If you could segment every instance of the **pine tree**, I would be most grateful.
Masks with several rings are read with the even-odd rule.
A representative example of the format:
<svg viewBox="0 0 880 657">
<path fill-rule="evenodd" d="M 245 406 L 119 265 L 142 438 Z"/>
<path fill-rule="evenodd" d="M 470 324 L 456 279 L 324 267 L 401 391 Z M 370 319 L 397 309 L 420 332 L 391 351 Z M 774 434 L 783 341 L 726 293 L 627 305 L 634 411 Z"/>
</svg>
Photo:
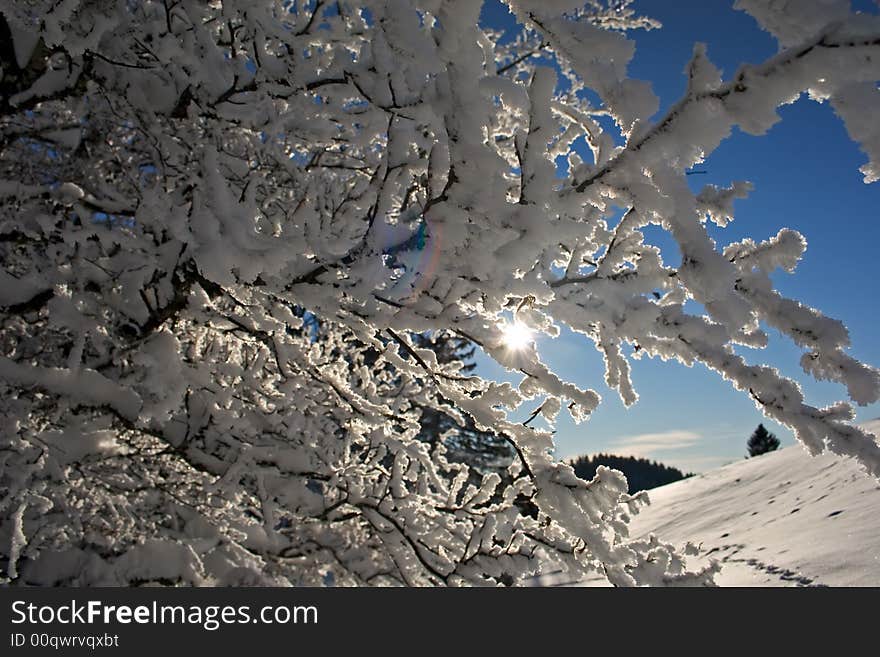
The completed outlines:
<svg viewBox="0 0 880 657">
<path fill-rule="evenodd" d="M 774 451 L 779 448 L 780 442 L 775 435 L 766 429 L 763 424 L 760 423 L 749 439 L 747 444 L 749 453 L 747 458 L 757 456 L 769 452 Z"/>
<path fill-rule="evenodd" d="M 426 405 L 421 407 L 421 431 L 417 437 L 433 445 L 441 441 L 446 449 L 446 457 L 450 462 L 467 464 L 469 471 L 469 481 L 478 485 L 484 475 L 494 472 L 505 478 L 506 471 L 515 455 L 508 437 L 496 432 L 479 430 L 470 414 L 456 417 L 452 409 Z M 412 336 L 415 345 L 423 349 L 431 349 L 441 365 L 460 362 L 459 373 L 465 375 L 473 371 L 476 366 L 474 359 L 475 345 L 467 339 L 446 331 L 416 334 Z"/>
</svg>

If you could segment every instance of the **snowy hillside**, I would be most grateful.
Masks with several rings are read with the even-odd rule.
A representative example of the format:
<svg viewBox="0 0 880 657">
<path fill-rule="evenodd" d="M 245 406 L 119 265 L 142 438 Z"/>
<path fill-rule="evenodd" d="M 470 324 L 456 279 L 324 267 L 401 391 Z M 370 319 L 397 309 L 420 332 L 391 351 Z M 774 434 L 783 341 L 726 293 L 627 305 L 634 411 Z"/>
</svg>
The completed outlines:
<svg viewBox="0 0 880 657">
<path fill-rule="evenodd" d="M 790 586 L 795 585 L 880 586 L 880 483 L 864 474 L 854 461 L 826 454 L 812 459 L 799 444 L 752 459 L 745 460 L 649 492 L 652 503 L 633 520 L 632 537 L 641 537 L 653 533 L 662 540 L 681 545 L 688 540 L 701 545 L 701 559 L 716 558 L 724 564 L 716 582 L 723 586 Z M 880 435 L 880 419 L 861 425 L 876 435 Z"/>
</svg>

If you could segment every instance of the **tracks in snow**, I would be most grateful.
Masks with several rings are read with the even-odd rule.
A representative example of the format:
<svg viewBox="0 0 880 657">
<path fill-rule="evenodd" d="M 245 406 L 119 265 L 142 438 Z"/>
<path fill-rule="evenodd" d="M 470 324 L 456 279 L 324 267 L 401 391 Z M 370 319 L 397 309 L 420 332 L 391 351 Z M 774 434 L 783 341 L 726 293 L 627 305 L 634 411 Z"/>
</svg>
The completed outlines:
<svg viewBox="0 0 880 657">
<path fill-rule="evenodd" d="M 763 573 L 779 580 L 785 585 L 803 587 L 824 587 L 828 585 L 819 583 L 814 579 L 792 569 L 774 565 L 753 557 L 738 556 L 747 546 L 743 544 L 728 544 L 709 549 L 704 555 L 718 560 L 723 564 L 741 564 L 754 570 L 759 574 Z M 760 552 L 765 548 L 759 548 Z"/>
</svg>

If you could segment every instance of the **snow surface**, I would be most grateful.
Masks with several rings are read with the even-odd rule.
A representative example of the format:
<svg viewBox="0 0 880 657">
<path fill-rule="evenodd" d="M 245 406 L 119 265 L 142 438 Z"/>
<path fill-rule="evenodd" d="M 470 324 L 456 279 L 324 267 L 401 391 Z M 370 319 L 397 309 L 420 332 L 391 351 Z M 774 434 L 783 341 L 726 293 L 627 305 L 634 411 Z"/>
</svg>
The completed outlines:
<svg viewBox="0 0 880 657">
<path fill-rule="evenodd" d="M 653 533 L 661 540 L 681 547 L 689 540 L 700 547 L 700 555 L 689 560 L 690 567 L 717 559 L 723 567 L 715 582 L 721 586 L 880 586 L 880 482 L 866 474 L 854 460 L 827 453 L 813 458 L 799 444 L 732 464 L 649 491 L 651 505 L 643 509 L 631 522 L 631 538 L 646 538 Z M 880 437 L 880 418 L 859 426 Z M 566 585 L 564 581 L 548 576 L 540 583 Z M 581 584 L 601 586 L 606 583 L 596 579 Z"/>
</svg>

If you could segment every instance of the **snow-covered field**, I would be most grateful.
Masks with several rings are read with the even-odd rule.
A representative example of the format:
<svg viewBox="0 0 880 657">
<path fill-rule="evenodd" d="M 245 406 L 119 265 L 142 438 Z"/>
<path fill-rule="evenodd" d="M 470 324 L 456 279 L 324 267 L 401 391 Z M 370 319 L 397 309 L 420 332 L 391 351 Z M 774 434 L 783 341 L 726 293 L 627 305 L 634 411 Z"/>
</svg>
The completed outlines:
<svg viewBox="0 0 880 657">
<path fill-rule="evenodd" d="M 652 503 L 634 518 L 630 534 L 635 538 L 655 534 L 659 539 L 680 546 L 689 541 L 701 546 L 699 562 L 717 559 L 723 566 L 715 581 L 722 586 L 880 586 L 880 483 L 863 472 L 854 461 L 827 454 L 812 459 L 799 444 L 751 459 L 740 461 L 648 492 Z M 880 419 L 861 425 L 880 437 Z"/>
<path fill-rule="evenodd" d="M 638 537 L 653 533 L 665 541 L 680 544 L 688 540 L 700 545 L 702 559 L 715 558 L 723 563 L 717 583 L 729 586 L 791 586 L 795 585 L 880 586 L 880 483 L 862 472 L 854 461 L 827 454 L 812 459 L 799 444 L 752 459 L 743 460 L 648 492 L 652 503 L 633 520 L 632 535 Z M 880 436 L 880 419 L 862 425 L 869 431 Z"/>
</svg>

